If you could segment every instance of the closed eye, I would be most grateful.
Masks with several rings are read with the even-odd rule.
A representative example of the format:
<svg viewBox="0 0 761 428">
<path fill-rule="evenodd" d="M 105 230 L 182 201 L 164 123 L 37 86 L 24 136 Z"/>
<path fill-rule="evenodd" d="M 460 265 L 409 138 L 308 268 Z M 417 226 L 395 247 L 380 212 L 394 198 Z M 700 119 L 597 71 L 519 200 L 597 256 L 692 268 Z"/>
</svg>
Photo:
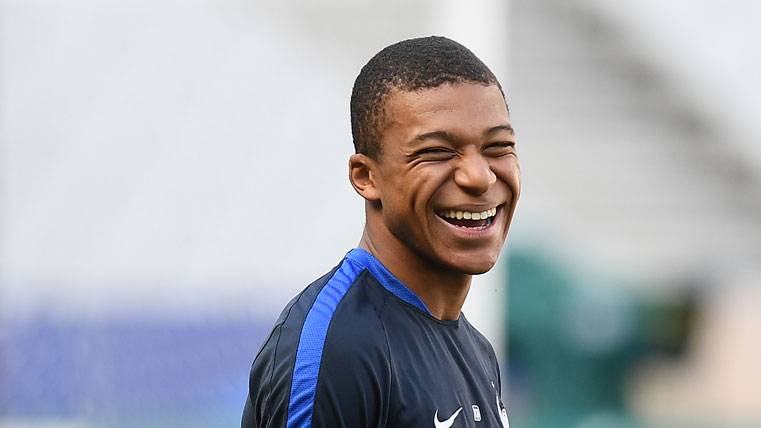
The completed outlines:
<svg viewBox="0 0 761 428">
<path fill-rule="evenodd" d="M 430 147 L 417 151 L 413 156 L 421 160 L 431 160 L 429 161 L 445 160 L 449 159 L 455 156 L 455 152 L 451 149 L 442 147 Z"/>
<path fill-rule="evenodd" d="M 509 141 L 504 142 L 500 142 L 488 145 L 484 150 L 484 153 L 493 156 L 502 156 L 516 152 L 515 151 L 515 142 Z"/>
</svg>

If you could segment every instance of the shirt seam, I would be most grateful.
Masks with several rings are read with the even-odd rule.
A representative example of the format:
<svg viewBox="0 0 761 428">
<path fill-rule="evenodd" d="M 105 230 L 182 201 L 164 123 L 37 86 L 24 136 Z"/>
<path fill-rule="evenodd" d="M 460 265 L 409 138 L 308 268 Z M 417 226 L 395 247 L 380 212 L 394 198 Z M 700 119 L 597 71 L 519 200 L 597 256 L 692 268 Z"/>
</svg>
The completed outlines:
<svg viewBox="0 0 761 428">
<path fill-rule="evenodd" d="M 383 330 L 385 342 L 389 374 L 389 380 L 387 401 L 389 405 L 387 409 L 384 422 L 384 426 L 388 426 L 389 420 L 391 416 L 391 411 L 390 404 L 394 402 L 391 398 L 395 385 L 394 380 L 394 372 L 391 354 L 390 343 L 387 330 L 382 316 L 388 303 L 388 297 L 387 295 L 383 302 L 382 307 L 378 310 L 377 316 Z"/>
<path fill-rule="evenodd" d="M 265 416 L 271 416 L 271 410 L 268 405 L 272 394 L 274 373 L 277 360 L 280 339 L 282 336 L 282 327 L 287 322 L 290 317 L 293 307 L 297 305 L 307 290 L 305 288 L 299 295 L 295 302 L 288 308 L 288 311 L 282 322 L 275 327 L 278 331 L 277 338 L 273 352 L 273 357 L 271 361 L 271 366 L 270 375 L 268 383 L 268 392 L 263 401 L 264 408 L 267 413 L 262 415 L 265 420 L 266 420 Z M 290 395 L 290 385 L 288 394 Z M 273 336 L 274 334 L 274 328 L 273 330 Z"/>
</svg>

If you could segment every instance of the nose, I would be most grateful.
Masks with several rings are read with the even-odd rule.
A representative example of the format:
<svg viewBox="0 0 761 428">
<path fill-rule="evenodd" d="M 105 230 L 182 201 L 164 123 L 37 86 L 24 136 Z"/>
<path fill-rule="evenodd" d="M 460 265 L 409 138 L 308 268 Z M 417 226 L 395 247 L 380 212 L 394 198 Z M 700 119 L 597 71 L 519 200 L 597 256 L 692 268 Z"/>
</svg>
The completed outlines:
<svg viewBox="0 0 761 428">
<path fill-rule="evenodd" d="M 480 153 L 471 153 L 462 157 L 454 174 L 454 179 L 455 183 L 469 193 L 475 195 L 480 195 L 486 192 L 492 184 L 496 183 L 496 176 L 492 170 L 487 159 Z"/>
</svg>

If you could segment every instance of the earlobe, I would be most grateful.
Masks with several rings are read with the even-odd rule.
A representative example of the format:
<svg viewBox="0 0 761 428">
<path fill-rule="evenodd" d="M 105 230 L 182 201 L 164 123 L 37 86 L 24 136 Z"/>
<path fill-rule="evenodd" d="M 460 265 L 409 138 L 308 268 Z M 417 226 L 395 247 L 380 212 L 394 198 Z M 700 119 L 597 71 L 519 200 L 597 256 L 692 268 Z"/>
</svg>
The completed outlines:
<svg viewBox="0 0 761 428">
<path fill-rule="evenodd" d="M 368 201 L 373 202 L 380 200 L 380 196 L 379 191 L 376 185 L 375 175 L 375 162 L 369 157 L 363 154 L 359 153 L 350 156 L 349 163 L 349 179 L 356 192 L 361 196 Z"/>
</svg>

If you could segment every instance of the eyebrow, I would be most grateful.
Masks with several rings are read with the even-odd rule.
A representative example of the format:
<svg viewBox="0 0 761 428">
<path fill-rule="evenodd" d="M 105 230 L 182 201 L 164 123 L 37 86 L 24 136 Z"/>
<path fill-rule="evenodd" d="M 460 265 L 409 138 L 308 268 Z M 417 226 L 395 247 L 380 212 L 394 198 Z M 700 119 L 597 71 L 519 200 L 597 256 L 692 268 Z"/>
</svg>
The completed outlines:
<svg viewBox="0 0 761 428">
<path fill-rule="evenodd" d="M 459 140 L 455 135 L 450 133 L 446 131 L 433 131 L 427 133 L 421 134 L 417 136 L 412 140 L 415 142 L 419 142 L 431 139 L 434 139 L 446 141 L 452 143 L 459 141 Z"/>
<path fill-rule="evenodd" d="M 457 136 L 447 131 L 440 130 L 438 131 L 434 131 L 421 134 L 415 137 L 411 142 L 420 142 L 431 139 L 440 140 L 451 143 L 455 143 L 460 140 Z M 503 124 L 492 127 L 483 132 L 483 136 L 490 136 L 499 132 L 507 132 L 512 136 L 516 135 L 514 129 L 508 124 Z"/>
</svg>

